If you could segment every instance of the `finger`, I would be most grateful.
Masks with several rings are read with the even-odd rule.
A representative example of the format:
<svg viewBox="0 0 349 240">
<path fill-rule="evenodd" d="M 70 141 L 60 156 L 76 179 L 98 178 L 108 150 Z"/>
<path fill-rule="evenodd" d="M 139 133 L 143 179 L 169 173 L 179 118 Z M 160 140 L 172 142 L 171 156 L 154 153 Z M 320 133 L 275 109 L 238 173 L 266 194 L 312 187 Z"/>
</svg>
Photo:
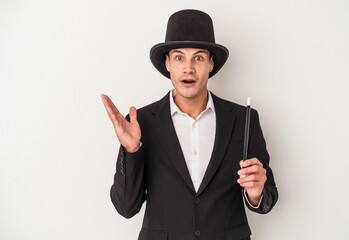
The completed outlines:
<svg viewBox="0 0 349 240">
<path fill-rule="evenodd" d="M 104 105 L 105 105 L 107 109 L 110 114 L 116 114 L 114 115 L 118 118 L 119 122 L 123 117 L 124 119 L 123 115 L 122 115 L 114 104 L 112 100 L 106 95 L 103 94 L 103 97 L 102 97 Z"/>
<path fill-rule="evenodd" d="M 109 97 L 105 96 L 107 95 L 101 94 L 102 101 L 104 106 L 106 109 L 108 113 L 112 113 L 112 112 L 111 108 L 107 99 Z"/>
<path fill-rule="evenodd" d="M 258 165 L 260 163 L 258 159 L 256 158 L 252 158 L 248 159 L 247 158 L 244 162 L 243 160 L 242 166 L 245 167 L 246 167 L 256 164 Z"/>
<path fill-rule="evenodd" d="M 261 184 L 258 182 L 251 181 L 249 182 L 241 183 L 240 185 L 241 187 L 250 188 L 254 188 L 261 187 Z"/>
<path fill-rule="evenodd" d="M 262 174 L 253 174 L 249 175 L 245 176 L 247 177 L 241 178 L 240 178 L 237 180 L 239 184 L 247 183 L 249 182 L 253 182 L 264 183 L 266 180 L 266 176 Z"/>
<path fill-rule="evenodd" d="M 104 106 L 105 107 L 110 118 L 112 118 L 112 114 L 113 116 L 114 114 L 113 110 L 112 110 L 110 105 L 106 97 L 105 98 L 105 94 L 103 98 L 102 96 L 102 99 Z"/>
<path fill-rule="evenodd" d="M 106 95 L 104 95 L 104 98 L 107 104 L 107 107 L 108 105 L 114 114 L 118 114 L 120 113 L 118 109 L 116 107 L 111 99 Z"/>
<path fill-rule="evenodd" d="M 137 112 L 135 107 L 133 106 L 131 106 L 129 110 L 130 122 L 134 124 L 135 123 L 137 123 Z"/>
<path fill-rule="evenodd" d="M 261 167 L 263 167 L 263 164 L 256 158 L 250 158 L 252 159 L 248 159 L 244 161 L 243 161 L 242 165 L 243 167 L 247 167 L 253 165 L 257 165 Z"/>
<path fill-rule="evenodd" d="M 109 117 L 113 124 L 115 128 L 119 126 L 121 121 L 122 121 L 123 116 L 117 111 L 113 111 L 108 100 L 108 99 L 110 100 L 107 95 L 101 94 L 102 100 L 105 107 L 107 111 Z"/>
<path fill-rule="evenodd" d="M 243 166 L 242 166 L 244 161 L 242 159 L 239 163 L 241 168 L 243 168 Z M 239 170 L 238 173 L 240 176 L 241 177 L 245 177 L 245 175 L 241 174 L 240 175 L 241 171 L 239 174 Z"/>
<path fill-rule="evenodd" d="M 241 175 L 257 174 L 266 174 L 266 170 L 263 168 L 257 165 L 252 165 L 252 166 L 245 168 L 242 169 L 238 171 L 238 175 L 243 176 Z"/>
</svg>

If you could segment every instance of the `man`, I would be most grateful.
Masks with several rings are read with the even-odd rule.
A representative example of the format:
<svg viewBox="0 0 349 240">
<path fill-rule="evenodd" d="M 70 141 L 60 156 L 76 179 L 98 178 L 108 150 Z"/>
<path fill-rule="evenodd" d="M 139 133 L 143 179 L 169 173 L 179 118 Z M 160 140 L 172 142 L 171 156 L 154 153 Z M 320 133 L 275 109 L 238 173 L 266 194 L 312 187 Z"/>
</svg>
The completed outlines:
<svg viewBox="0 0 349 240">
<path fill-rule="evenodd" d="M 117 211 L 126 218 L 130 218 L 140 211 L 142 205 L 146 200 L 146 209 L 142 227 L 138 240 L 187 240 L 191 239 L 216 240 L 250 239 L 251 232 L 247 220 L 243 202 L 245 198 L 247 208 L 259 213 L 268 213 L 276 203 L 278 196 L 272 172 L 269 166 L 269 157 L 256 110 L 252 108 L 248 160 L 242 162 L 244 128 L 246 107 L 219 98 L 207 90 L 208 78 L 213 76 L 224 64 L 228 56 L 228 49 L 215 43 L 212 20 L 206 13 L 195 10 L 183 10 L 173 14 L 168 22 L 165 42 L 156 45 L 151 49 L 150 58 L 155 67 L 165 76 L 171 79 L 174 88 L 161 100 L 137 110 L 132 106 L 125 120 L 108 96 L 102 94 L 102 100 L 115 129 L 116 134 L 121 144 L 118 157 L 114 183 L 111 188 L 111 199 Z"/>
</svg>

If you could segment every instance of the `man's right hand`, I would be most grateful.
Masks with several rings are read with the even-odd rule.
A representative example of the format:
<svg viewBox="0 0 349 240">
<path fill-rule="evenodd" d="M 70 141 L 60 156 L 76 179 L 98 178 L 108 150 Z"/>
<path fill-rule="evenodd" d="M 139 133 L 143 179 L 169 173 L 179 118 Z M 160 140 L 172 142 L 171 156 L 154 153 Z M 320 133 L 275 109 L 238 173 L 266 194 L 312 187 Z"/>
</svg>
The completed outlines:
<svg viewBox="0 0 349 240">
<path fill-rule="evenodd" d="M 107 95 L 101 94 L 102 101 L 107 111 L 109 117 L 113 124 L 115 131 L 121 145 L 123 145 L 127 152 L 135 152 L 139 149 L 140 145 L 141 132 L 139 124 L 137 121 L 137 114 L 135 106 L 130 107 L 129 112 L 130 122 L 127 121 L 124 116 L 120 113 L 111 100 Z"/>
</svg>

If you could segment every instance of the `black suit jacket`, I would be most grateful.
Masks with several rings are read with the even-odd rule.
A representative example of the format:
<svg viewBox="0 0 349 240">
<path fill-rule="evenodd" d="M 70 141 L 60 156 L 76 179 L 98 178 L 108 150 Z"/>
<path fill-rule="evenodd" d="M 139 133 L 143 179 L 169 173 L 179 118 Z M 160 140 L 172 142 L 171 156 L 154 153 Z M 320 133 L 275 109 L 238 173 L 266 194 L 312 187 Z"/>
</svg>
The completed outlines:
<svg viewBox="0 0 349 240">
<path fill-rule="evenodd" d="M 194 189 L 174 127 L 170 113 L 169 92 L 163 99 L 137 110 L 137 118 L 141 128 L 142 136 L 142 145 L 136 153 L 128 153 L 121 145 L 119 152 L 114 180 L 110 193 L 112 201 L 117 211 L 126 218 L 130 218 L 139 212 L 144 201 L 146 201 L 146 207 L 142 227 L 138 240 L 190 240 L 194 239 L 209 240 L 231 240 L 250 239 L 251 232 L 248 223 L 244 207 L 242 189 L 237 182 L 238 176 L 237 172 L 240 168 L 239 162 L 242 158 L 246 107 L 219 98 L 212 94 L 216 115 L 216 132 L 213 150 L 211 158 L 198 192 Z M 278 195 L 272 172 L 269 166 L 269 157 L 259 121 L 258 113 L 255 109 L 251 109 L 251 119 L 248 158 L 257 157 L 263 164 L 267 171 L 267 179 L 263 192 L 263 199 L 258 210 L 246 205 L 250 210 L 260 213 L 268 213 L 276 203 Z"/>
</svg>

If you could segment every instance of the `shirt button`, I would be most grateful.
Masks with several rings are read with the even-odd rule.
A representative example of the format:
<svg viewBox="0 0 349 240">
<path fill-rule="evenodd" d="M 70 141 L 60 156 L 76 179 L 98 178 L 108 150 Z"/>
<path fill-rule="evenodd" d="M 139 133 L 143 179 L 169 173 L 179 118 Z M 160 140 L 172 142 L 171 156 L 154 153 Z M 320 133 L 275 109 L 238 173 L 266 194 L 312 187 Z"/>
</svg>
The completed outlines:
<svg viewBox="0 0 349 240">
<path fill-rule="evenodd" d="M 200 236 L 201 233 L 200 230 L 196 230 L 195 233 L 196 236 Z"/>
<path fill-rule="evenodd" d="M 193 154 L 196 155 L 197 155 L 197 152 L 195 150 Z"/>
<path fill-rule="evenodd" d="M 191 127 L 196 128 L 196 124 L 192 124 L 194 125 Z"/>
<path fill-rule="evenodd" d="M 199 198 L 195 198 L 195 203 L 199 203 L 200 201 L 200 199 Z"/>
</svg>

